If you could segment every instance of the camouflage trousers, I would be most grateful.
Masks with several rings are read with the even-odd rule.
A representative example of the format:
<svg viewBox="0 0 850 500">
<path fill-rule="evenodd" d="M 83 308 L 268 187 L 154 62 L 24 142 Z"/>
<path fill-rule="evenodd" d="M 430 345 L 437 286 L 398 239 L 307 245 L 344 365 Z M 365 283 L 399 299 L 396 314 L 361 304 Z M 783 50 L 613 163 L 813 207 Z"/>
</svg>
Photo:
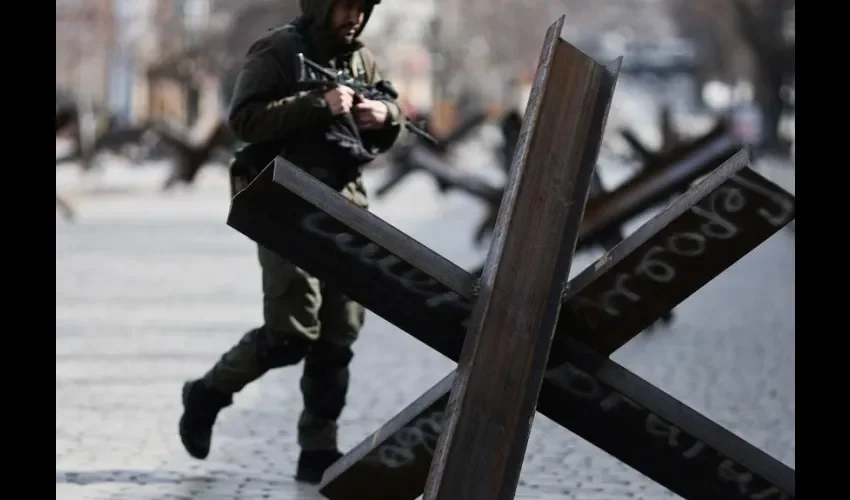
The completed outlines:
<svg viewBox="0 0 850 500">
<path fill-rule="evenodd" d="M 344 407 L 349 385 L 349 365 L 353 355 L 352 347 L 364 323 L 365 309 L 332 286 L 320 281 L 267 248 L 258 245 L 258 254 L 262 275 L 264 325 L 247 332 L 237 344 L 227 351 L 202 379 L 207 386 L 228 394 L 236 393 L 271 369 L 297 364 L 303 360 L 304 367 L 300 383 L 304 406 L 298 422 L 298 443 L 303 450 L 325 450 L 337 448 L 337 421 Z M 347 184 L 341 193 L 362 207 L 366 205 L 365 193 L 360 181 Z M 237 180 L 233 183 L 235 192 L 245 186 Z"/>
</svg>

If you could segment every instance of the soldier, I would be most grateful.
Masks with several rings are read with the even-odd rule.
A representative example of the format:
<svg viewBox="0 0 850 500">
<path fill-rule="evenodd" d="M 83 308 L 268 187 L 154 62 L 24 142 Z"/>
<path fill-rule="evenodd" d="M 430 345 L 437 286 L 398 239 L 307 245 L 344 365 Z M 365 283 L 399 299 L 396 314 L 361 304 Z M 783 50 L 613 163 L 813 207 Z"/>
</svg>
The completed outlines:
<svg viewBox="0 0 850 500">
<path fill-rule="evenodd" d="M 285 26 L 270 31 L 249 49 L 236 83 L 228 121 L 234 134 L 249 145 L 238 152 L 231 168 L 234 193 L 245 186 L 271 158 L 253 159 L 248 152 L 252 147 L 271 149 L 326 183 L 365 209 L 367 200 L 360 176 L 361 166 L 392 146 L 402 134 L 404 118 L 395 102 L 366 100 L 345 86 L 307 90 L 297 87 L 299 51 L 317 63 L 373 84 L 381 79 L 373 55 L 357 40 L 378 0 L 300 0 L 302 15 Z M 363 324 L 365 309 L 332 286 L 320 281 L 261 245 L 258 250 L 264 299 L 264 325 L 248 332 L 200 379 L 187 382 L 183 389 L 184 412 L 179 423 L 180 438 L 190 455 L 201 460 L 209 454 L 213 425 L 220 410 L 232 404 L 232 395 L 269 370 L 306 361 L 300 383 L 305 406 L 297 424 L 300 453 L 295 480 L 318 484 L 326 468 L 342 456 L 337 447 L 337 421 L 343 408 L 349 384 L 349 364 L 353 355 L 352 346 Z M 352 148 L 352 142 L 335 140 L 342 129 L 353 133 L 359 148 Z"/>
</svg>

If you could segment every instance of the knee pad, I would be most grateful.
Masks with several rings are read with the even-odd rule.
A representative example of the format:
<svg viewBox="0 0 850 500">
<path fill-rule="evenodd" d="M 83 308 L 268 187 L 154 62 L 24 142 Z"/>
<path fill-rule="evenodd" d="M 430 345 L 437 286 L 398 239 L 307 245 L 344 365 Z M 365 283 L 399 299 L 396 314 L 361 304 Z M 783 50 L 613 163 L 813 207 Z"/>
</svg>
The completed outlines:
<svg viewBox="0 0 850 500">
<path fill-rule="evenodd" d="M 272 331 L 266 327 L 254 330 L 256 337 L 258 359 L 263 368 L 267 370 L 296 364 L 305 358 L 313 342 L 305 337 L 295 334 L 288 334 Z"/>
<path fill-rule="evenodd" d="M 347 368 L 353 358 L 353 352 L 350 346 L 342 346 L 330 344 L 320 340 L 315 342 L 307 357 L 305 365 L 308 370 L 313 366 L 321 367 L 327 370 L 340 369 Z"/>
</svg>

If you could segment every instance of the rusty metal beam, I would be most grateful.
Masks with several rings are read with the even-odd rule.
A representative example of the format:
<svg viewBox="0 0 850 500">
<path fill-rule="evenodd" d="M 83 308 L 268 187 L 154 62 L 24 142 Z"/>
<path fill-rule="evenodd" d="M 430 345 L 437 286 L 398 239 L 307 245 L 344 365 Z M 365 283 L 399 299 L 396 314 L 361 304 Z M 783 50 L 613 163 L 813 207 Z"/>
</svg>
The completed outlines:
<svg viewBox="0 0 850 500">
<path fill-rule="evenodd" d="M 742 151 L 631 236 L 569 283 L 559 325 L 538 407 L 542 413 L 685 498 L 708 500 L 746 498 L 754 491 L 767 492 L 765 498 L 789 498 L 794 496 L 794 472 L 654 387 L 606 358 L 643 328 L 640 323 L 654 321 L 649 315 L 635 316 L 635 311 L 647 310 L 655 313 L 675 306 L 703 284 L 792 220 L 794 215 L 793 197 L 746 167 L 749 155 Z M 420 400 L 404 412 L 407 424 L 394 419 L 394 428 L 384 427 L 351 452 L 361 460 L 345 459 L 328 470 L 321 491 L 331 500 L 354 500 L 364 495 L 369 484 L 393 485 L 370 491 L 377 500 L 413 500 L 423 491 L 425 462 L 430 464 L 435 423 L 443 414 L 449 390 L 428 393 L 425 407 Z M 674 427 L 670 432 L 682 433 L 675 448 L 656 436 L 634 432 L 650 422 L 654 429 Z M 593 300 L 607 300 L 610 316 L 605 317 L 599 309 L 584 310 Z M 737 491 L 731 470 L 745 478 L 750 474 L 750 487 Z M 705 270 L 671 276 L 678 269 L 693 269 L 692 259 L 699 259 Z M 627 299 L 638 292 L 643 295 L 635 303 Z M 427 424 L 428 430 L 414 431 L 410 429 Z M 701 460 L 691 460 L 691 455 L 699 451 Z M 600 330 L 613 333 L 598 339 Z M 416 432 L 428 434 L 415 442 Z M 699 247 L 678 244 L 703 242 Z M 699 448 L 683 456 L 683 452 L 695 446 Z M 410 484 L 418 476 L 418 489 Z M 595 342 L 593 350 L 584 341 Z M 405 448 L 398 443 L 413 443 Z"/>
<path fill-rule="evenodd" d="M 550 371 L 568 363 L 589 375 L 601 370 L 599 363 L 569 348 L 567 334 L 594 340 L 593 328 L 603 324 L 617 334 L 599 340 L 609 350 L 614 339 L 623 342 L 641 330 L 641 325 L 624 326 L 634 321 L 633 310 L 646 306 L 657 311 L 664 308 L 653 296 L 657 295 L 670 309 L 699 288 L 708 277 L 690 273 L 677 273 L 676 279 L 663 282 L 669 265 L 679 269 L 692 269 L 695 258 L 701 266 L 727 268 L 794 218 L 794 197 L 748 168 L 744 153 L 727 161 L 727 167 L 712 173 L 658 216 L 669 217 L 672 213 L 691 218 L 691 225 L 644 226 L 626 239 L 622 246 L 636 248 L 632 253 L 640 259 L 621 258 L 615 262 L 616 253 L 605 255 L 570 283 L 570 293 L 563 306 L 549 363 Z M 321 279 L 334 283 L 360 303 L 452 360 L 459 357 L 471 305 L 469 301 L 425 273 L 375 244 L 373 227 L 361 227 L 362 233 L 315 208 L 316 196 L 342 197 L 326 186 L 319 185 L 320 194 L 291 182 L 292 192 L 280 183 L 296 166 L 281 162 L 264 170 L 259 178 L 234 198 L 227 223 L 254 240 L 278 252 Z M 662 446 L 653 447 L 631 435 L 627 441 L 617 441 L 615 429 L 629 422 L 590 411 L 597 406 L 582 403 L 582 397 L 552 383 L 550 373 L 543 385 L 538 407 L 539 411 L 682 496 L 695 499 L 748 498 L 742 493 L 734 493 L 726 480 L 719 480 L 714 490 L 695 480 L 710 469 L 684 474 L 682 468 L 697 467 L 691 461 L 681 463 L 681 452 Z M 338 492 L 358 491 L 349 487 L 364 470 L 362 461 L 349 472 L 341 471 L 322 487 L 333 500 L 361 499 Z M 656 279 L 662 282 L 649 286 L 639 284 L 643 302 L 632 303 L 624 294 L 633 290 L 634 280 L 625 288 L 615 288 L 622 273 L 629 279 Z M 607 320 L 593 304 L 605 298 L 623 313 Z M 398 472 L 366 469 L 386 495 L 397 490 L 377 478 Z M 650 399 L 639 403 L 656 416 L 665 413 Z M 670 424 L 681 427 L 683 433 L 700 433 L 673 419 Z M 706 243 L 705 248 L 683 246 L 687 241 Z M 602 297 L 593 283 L 606 283 Z M 659 256 L 657 246 L 675 250 Z M 375 494 L 374 499 L 403 498 Z M 728 459 L 737 464 L 740 457 L 732 455 Z M 763 480 L 753 476 L 752 483 L 763 484 Z M 742 468 L 758 468 L 740 461 Z M 634 401 L 640 395 L 625 394 Z M 711 496 L 719 491 L 730 496 Z M 363 211 L 351 205 L 349 211 Z M 582 389 L 578 383 L 566 386 Z M 376 218 L 375 224 L 387 224 Z"/>
<path fill-rule="evenodd" d="M 564 20 L 563 16 L 547 31 L 520 139 L 497 220 L 496 227 L 457 370 L 457 377 L 448 402 L 445 426 L 436 449 L 423 496 L 424 500 L 510 500 L 514 498 L 560 309 L 561 298 L 570 271 L 579 229 L 616 81 L 620 60 L 611 71 L 559 37 Z"/>
</svg>

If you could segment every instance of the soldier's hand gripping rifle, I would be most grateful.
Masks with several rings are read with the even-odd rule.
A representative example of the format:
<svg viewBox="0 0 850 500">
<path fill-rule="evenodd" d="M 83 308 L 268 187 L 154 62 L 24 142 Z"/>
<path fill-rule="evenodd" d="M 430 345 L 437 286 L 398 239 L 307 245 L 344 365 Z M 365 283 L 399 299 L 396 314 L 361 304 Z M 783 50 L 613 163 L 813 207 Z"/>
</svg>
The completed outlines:
<svg viewBox="0 0 850 500">
<path fill-rule="evenodd" d="M 299 70 L 298 84 L 305 86 L 334 86 L 339 85 L 351 88 L 357 95 L 370 100 L 378 100 L 395 102 L 399 95 L 390 82 L 383 79 L 374 85 L 370 85 L 349 76 L 340 70 L 336 71 L 324 67 L 305 57 L 303 53 L 297 53 L 300 65 Z M 412 123 L 409 119 L 405 119 L 405 127 L 409 131 L 436 145 L 438 141 L 424 130 Z M 327 80 L 312 80 L 308 78 L 305 69 L 308 67 Z"/>
</svg>

